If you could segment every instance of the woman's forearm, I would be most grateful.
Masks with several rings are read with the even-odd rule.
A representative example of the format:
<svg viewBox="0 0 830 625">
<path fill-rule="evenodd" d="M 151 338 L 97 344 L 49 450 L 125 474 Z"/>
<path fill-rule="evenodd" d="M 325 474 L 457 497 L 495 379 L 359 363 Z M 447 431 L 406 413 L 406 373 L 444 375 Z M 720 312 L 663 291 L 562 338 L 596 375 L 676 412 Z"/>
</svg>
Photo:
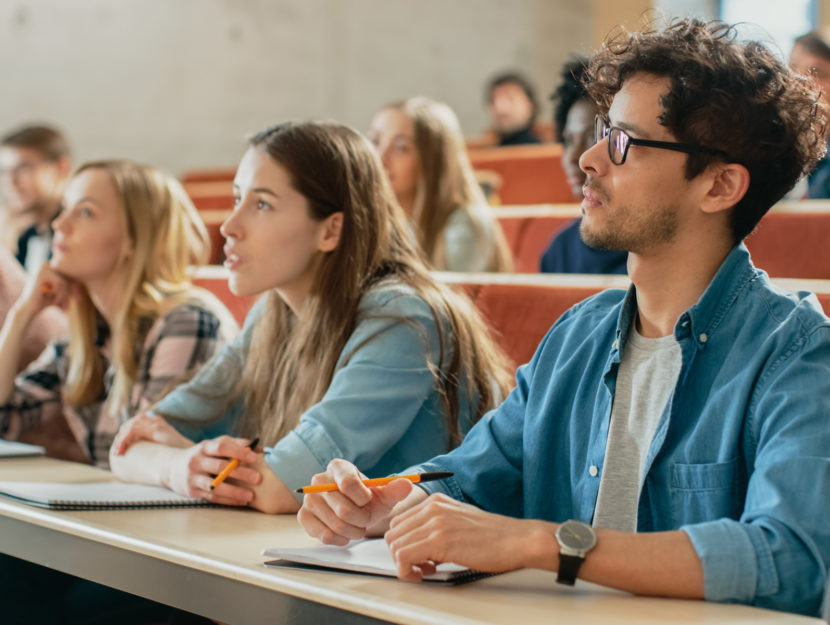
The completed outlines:
<svg viewBox="0 0 830 625">
<path fill-rule="evenodd" d="M 0 332 L 0 404 L 6 404 L 11 397 L 25 338 L 26 333 L 34 316 L 24 307 L 13 306 L 7 316 Z"/>
<path fill-rule="evenodd" d="M 181 453 L 181 448 L 173 447 L 147 441 L 140 441 L 131 445 L 124 454 L 118 455 L 111 450 L 109 459 L 111 471 L 123 481 L 165 486 L 169 488 L 169 467 L 175 455 Z"/>
</svg>

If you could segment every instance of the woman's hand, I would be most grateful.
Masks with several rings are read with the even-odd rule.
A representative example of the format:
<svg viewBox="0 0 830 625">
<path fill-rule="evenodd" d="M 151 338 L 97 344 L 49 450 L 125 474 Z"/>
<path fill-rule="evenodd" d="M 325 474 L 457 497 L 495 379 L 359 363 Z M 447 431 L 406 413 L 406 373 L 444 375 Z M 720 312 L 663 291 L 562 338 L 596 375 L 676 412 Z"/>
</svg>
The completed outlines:
<svg viewBox="0 0 830 625">
<path fill-rule="evenodd" d="M 36 275 L 28 281 L 23 291 L 16 302 L 14 308 L 26 314 L 31 318 L 48 306 L 55 306 L 65 309 L 73 296 L 77 293 L 78 284 L 55 271 L 48 262 L 44 262 Z"/>
<path fill-rule="evenodd" d="M 163 478 L 163 485 L 184 496 L 200 498 L 219 504 L 238 506 L 248 505 L 254 498 L 252 487 L 262 483 L 263 475 L 250 465 L 256 465 L 258 461 L 257 454 L 246 446 L 251 442 L 246 439 L 222 436 L 215 439 L 204 441 L 186 448 L 173 450 Z M 241 463 L 230 473 L 229 478 L 211 490 L 211 483 L 216 475 L 224 469 L 232 459 L 238 459 Z"/>
<path fill-rule="evenodd" d="M 149 415 L 145 412 L 130 418 L 121 425 L 114 439 L 111 449 L 111 454 L 122 455 L 136 442 L 144 440 L 172 447 L 186 448 L 192 446 L 193 442 L 182 435 L 162 417 Z"/>
</svg>

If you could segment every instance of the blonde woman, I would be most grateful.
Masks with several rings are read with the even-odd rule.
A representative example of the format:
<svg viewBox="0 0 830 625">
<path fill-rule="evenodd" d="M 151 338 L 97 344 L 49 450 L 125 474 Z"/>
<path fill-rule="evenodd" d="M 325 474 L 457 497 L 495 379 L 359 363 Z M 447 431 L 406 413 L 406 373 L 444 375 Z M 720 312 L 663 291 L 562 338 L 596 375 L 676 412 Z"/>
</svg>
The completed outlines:
<svg viewBox="0 0 830 625">
<path fill-rule="evenodd" d="M 512 259 L 501 229 L 492 215 L 472 170 L 458 120 L 453 111 L 446 105 L 421 96 L 386 105 L 373 116 L 367 135 L 379 152 L 385 170 L 398 201 L 411 222 L 417 241 L 434 269 L 453 271 L 512 271 Z"/>
<path fill-rule="evenodd" d="M 276 125 L 254 135 L 235 175 L 235 211 L 222 226 L 231 290 L 238 295 L 265 294 L 249 315 L 239 339 L 210 362 L 187 384 L 178 388 L 153 408 L 154 416 L 140 415 L 123 426 L 111 452 L 113 470 L 123 479 L 163 484 L 181 493 L 231 505 L 248 505 L 267 512 L 295 512 L 300 505 L 294 491 L 341 453 L 347 455 L 369 475 L 383 475 L 458 444 L 464 432 L 505 394 L 511 382 L 503 358 L 468 300 L 434 280 L 410 241 L 405 221 L 370 144 L 356 131 L 333 122 Z M 211 481 L 234 457 L 244 462 L 229 479 L 211 490 Z M 264 456 L 245 446 L 257 435 L 266 447 Z"/>
<path fill-rule="evenodd" d="M 191 287 L 186 271 L 190 263 L 204 262 L 208 249 L 208 236 L 190 200 L 175 180 L 152 168 L 125 161 L 104 161 L 85 164 L 70 179 L 65 193 L 62 212 L 56 219 L 51 262 L 45 263 L 11 308 L 0 331 L 0 430 L 5 438 L 16 438 L 61 409 L 85 459 L 103 467 L 108 464 L 108 451 L 120 423 L 158 399 L 167 384 L 203 363 L 235 335 L 235 323 L 219 301 L 208 293 Z M 15 375 L 26 331 L 38 313 L 49 305 L 68 306 L 70 340 L 52 343 L 22 374 Z"/>
</svg>

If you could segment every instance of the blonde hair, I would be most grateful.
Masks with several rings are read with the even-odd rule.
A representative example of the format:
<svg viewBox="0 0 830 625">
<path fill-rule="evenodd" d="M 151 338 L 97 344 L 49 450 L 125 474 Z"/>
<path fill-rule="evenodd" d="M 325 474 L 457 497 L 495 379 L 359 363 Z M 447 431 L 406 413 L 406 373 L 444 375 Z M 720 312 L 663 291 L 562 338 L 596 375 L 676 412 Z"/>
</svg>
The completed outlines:
<svg viewBox="0 0 830 625">
<path fill-rule="evenodd" d="M 99 169 L 107 172 L 120 198 L 126 221 L 128 238 L 132 245 L 132 253 L 126 262 L 119 300 L 123 304 L 116 314 L 110 332 L 115 375 L 107 401 L 110 412 L 114 414 L 128 405 L 138 363 L 137 353 L 146 334 L 155 319 L 174 306 L 201 297 L 191 284 L 187 272 L 188 265 L 207 263 L 210 243 L 206 228 L 182 186 L 172 177 L 152 167 L 122 160 L 87 162 L 75 172 L 74 176 L 88 170 Z M 69 350 L 69 367 L 64 393 L 69 402 L 76 405 L 86 405 L 99 400 L 104 387 L 104 364 L 96 341 L 98 334 L 98 314 L 88 294 L 83 289 L 80 295 L 69 306 L 70 339 Z"/>
<path fill-rule="evenodd" d="M 452 213 L 458 210 L 466 212 L 477 231 L 479 244 L 486 239 L 478 217 L 470 208 L 474 206 L 487 206 L 487 202 L 474 174 L 457 117 L 448 105 L 423 97 L 415 97 L 387 105 L 380 110 L 397 110 L 402 112 L 412 121 L 414 129 L 414 141 L 420 164 L 421 174 L 417 189 L 413 215 L 417 232 L 418 241 L 434 269 L 446 271 L 446 252 L 442 234 Z M 492 219 L 493 248 L 487 263 L 487 270 L 503 272 L 513 270 L 512 256 L 498 221 Z"/>
<path fill-rule="evenodd" d="M 262 130 L 249 142 L 288 171 L 292 186 L 308 200 L 310 218 L 320 221 L 336 212 L 344 214 L 338 247 L 319 258 L 314 283 L 299 318 L 273 290 L 267 294 L 266 310 L 255 327 L 237 395 L 247 403 L 241 426 L 242 435 L 260 435 L 265 444 L 274 444 L 296 426 L 302 413 L 322 399 L 332 380 L 342 352 L 357 323 L 359 302 L 372 287 L 387 283 L 407 285 L 429 305 L 440 338 L 440 353 L 430 355 L 439 366 L 433 368 L 436 385 L 442 396 L 450 434 L 448 446 L 460 441 L 459 389 L 466 388 L 469 404 L 475 407 L 474 421 L 495 405 L 509 390 L 511 382 L 506 359 L 468 300 L 435 280 L 407 236 L 406 219 L 384 177 L 378 158 L 368 141 L 353 129 L 331 122 L 286 123 Z M 391 323 L 417 324 L 411 318 L 383 317 Z M 426 340 L 424 328 L 417 328 Z M 344 363 L 353 355 L 345 354 Z"/>
</svg>

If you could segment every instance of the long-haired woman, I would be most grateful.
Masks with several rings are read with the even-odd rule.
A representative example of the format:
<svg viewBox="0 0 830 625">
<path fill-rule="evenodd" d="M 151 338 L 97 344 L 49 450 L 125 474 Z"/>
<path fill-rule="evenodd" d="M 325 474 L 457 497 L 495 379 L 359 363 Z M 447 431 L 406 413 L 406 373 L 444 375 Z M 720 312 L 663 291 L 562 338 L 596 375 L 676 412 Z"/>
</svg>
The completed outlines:
<svg viewBox="0 0 830 625">
<path fill-rule="evenodd" d="M 405 221 L 370 143 L 353 129 L 331 122 L 285 123 L 261 131 L 252 138 L 235 176 L 236 208 L 222 227 L 231 290 L 238 295 L 264 294 L 249 315 L 241 336 L 194 377 L 152 408 L 155 416 L 139 415 L 122 427 L 111 454 L 113 470 L 123 479 L 165 484 L 180 493 L 234 505 L 249 505 L 268 512 L 295 512 L 299 503 L 292 492 L 336 457 L 350 457 L 367 475 L 383 475 L 455 445 L 465 431 L 509 389 L 505 360 L 468 300 L 433 279 L 410 240 Z M 211 482 L 232 457 L 244 462 L 227 481 L 211 490 Z M 256 454 L 245 446 L 257 435 L 265 446 L 265 454 Z"/>
<path fill-rule="evenodd" d="M 187 272 L 188 265 L 205 261 L 209 245 L 205 227 L 179 183 L 156 169 L 126 161 L 101 161 L 82 165 L 68 183 L 61 213 L 55 220 L 52 256 L 12 306 L 0 331 L 0 430 L 5 438 L 15 438 L 48 419 L 65 419 L 84 459 L 106 467 L 108 451 L 120 423 L 157 400 L 167 385 L 207 360 L 235 335 L 236 325 L 224 306 L 212 295 L 191 285 Z M 68 306 L 70 338 L 51 343 L 27 369 L 15 376 L 26 330 L 40 311 L 53 304 Z"/>
<path fill-rule="evenodd" d="M 447 105 L 421 96 L 383 106 L 373 117 L 367 135 L 376 147 L 398 201 L 411 222 L 418 243 L 434 269 L 452 271 L 511 271 L 512 259 L 502 231 L 492 214 L 476 179 L 467 154 L 459 123 L 454 113 Z"/>
</svg>

